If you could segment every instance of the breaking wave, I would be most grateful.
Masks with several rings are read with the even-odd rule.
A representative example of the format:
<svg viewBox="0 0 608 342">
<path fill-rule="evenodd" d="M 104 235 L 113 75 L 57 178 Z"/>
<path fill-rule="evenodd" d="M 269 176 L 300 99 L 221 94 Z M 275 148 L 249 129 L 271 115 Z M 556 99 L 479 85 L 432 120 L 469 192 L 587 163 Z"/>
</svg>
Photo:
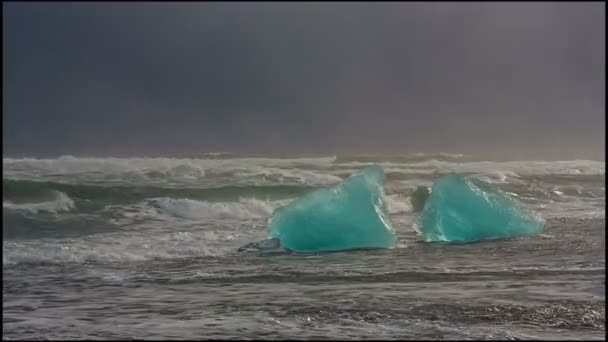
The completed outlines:
<svg viewBox="0 0 608 342">
<path fill-rule="evenodd" d="M 61 193 L 83 203 L 98 202 L 103 205 L 131 203 L 151 198 L 167 197 L 172 198 L 189 198 L 197 200 L 220 201 L 236 201 L 240 198 L 247 197 L 269 199 L 282 199 L 300 196 L 316 187 L 297 185 L 240 186 L 221 186 L 205 188 L 188 188 L 172 187 L 112 185 L 84 184 L 73 184 L 61 182 L 46 182 L 42 181 L 3 179 L 3 197 L 5 201 L 17 202 L 13 199 L 18 199 L 18 202 L 34 202 L 34 199 L 43 198 L 49 192 Z"/>
<path fill-rule="evenodd" d="M 176 217 L 194 220 L 209 219 L 264 219 L 270 217 L 274 209 L 279 206 L 286 204 L 286 201 L 267 201 L 250 198 L 245 198 L 241 199 L 237 202 L 215 202 L 199 201 L 188 199 L 159 198 L 150 200 L 151 203 L 165 213 Z"/>
<path fill-rule="evenodd" d="M 53 199 L 48 201 L 38 202 L 28 203 L 30 202 L 22 203 L 14 203 L 7 200 L 3 200 L 3 209 L 9 209 L 19 211 L 24 211 L 36 214 L 42 212 L 55 213 L 64 211 L 68 211 L 72 210 L 75 206 L 74 202 L 69 196 L 62 192 L 58 191 L 52 191 Z"/>
</svg>

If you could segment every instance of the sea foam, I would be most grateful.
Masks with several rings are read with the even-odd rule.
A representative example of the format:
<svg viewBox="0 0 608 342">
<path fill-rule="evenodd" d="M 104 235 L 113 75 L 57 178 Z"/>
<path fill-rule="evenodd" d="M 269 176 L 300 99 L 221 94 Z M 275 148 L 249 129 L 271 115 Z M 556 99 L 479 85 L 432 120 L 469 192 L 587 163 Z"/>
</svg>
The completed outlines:
<svg viewBox="0 0 608 342">
<path fill-rule="evenodd" d="M 3 208 L 14 210 L 31 212 L 32 213 L 37 213 L 44 212 L 53 213 L 69 211 L 75 207 L 74 201 L 70 197 L 64 193 L 59 191 L 52 191 L 54 199 L 48 201 L 38 202 L 16 203 L 7 200 L 3 201 Z"/>
</svg>

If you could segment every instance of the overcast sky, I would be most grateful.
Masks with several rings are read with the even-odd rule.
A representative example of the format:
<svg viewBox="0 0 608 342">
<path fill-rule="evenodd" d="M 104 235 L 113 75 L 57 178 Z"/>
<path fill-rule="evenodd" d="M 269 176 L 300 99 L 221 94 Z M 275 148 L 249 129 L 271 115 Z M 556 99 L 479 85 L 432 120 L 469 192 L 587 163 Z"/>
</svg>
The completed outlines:
<svg viewBox="0 0 608 342">
<path fill-rule="evenodd" d="M 310 154 L 448 152 L 531 158 L 603 158 L 605 147 L 605 3 L 581 3 L 267 3 L 3 3 L 3 151 L 6 156 L 129 156 L 180 155 L 216 151 L 259 154 L 276 153 Z"/>
</svg>

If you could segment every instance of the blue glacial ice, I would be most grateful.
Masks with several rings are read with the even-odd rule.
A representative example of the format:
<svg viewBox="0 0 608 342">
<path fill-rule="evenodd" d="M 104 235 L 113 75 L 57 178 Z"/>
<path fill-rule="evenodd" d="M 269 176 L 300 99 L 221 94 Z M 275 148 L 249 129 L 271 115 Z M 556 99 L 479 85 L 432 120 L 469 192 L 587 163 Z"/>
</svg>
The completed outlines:
<svg viewBox="0 0 608 342">
<path fill-rule="evenodd" d="M 424 209 L 417 219 L 416 224 L 422 239 L 427 242 L 441 241 L 446 242 L 470 242 L 491 239 L 507 238 L 517 236 L 529 236 L 541 234 L 544 227 L 544 220 L 526 208 L 522 204 L 498 189 L 476 178 L 457 175 L 450 175 L 434 181 L 430 195 L 424 205 Z"/>
<path fill-rule="evenodd" d="M 307 253 L 337 251 L 355 249 L 380 248 L 390 248 L 394 246 L 397 240 L 389 219 L 389 214 L 384 199 L 384 172 L 381 166 L 373 165 L 359 171 L 346 179 L 334 188 L 316 190 L 309 193 L 285 206 L 275 210 L 269 224 L 269 233 L 270 239 L 278 239 L 282 247 L 289 251 L 300 253 Z"/>
</svg>

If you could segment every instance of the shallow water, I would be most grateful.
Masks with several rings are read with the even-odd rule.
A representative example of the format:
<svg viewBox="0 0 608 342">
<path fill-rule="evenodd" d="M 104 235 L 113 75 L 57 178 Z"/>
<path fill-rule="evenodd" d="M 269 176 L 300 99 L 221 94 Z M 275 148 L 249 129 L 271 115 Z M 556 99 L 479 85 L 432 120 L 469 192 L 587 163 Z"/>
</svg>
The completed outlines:
<svg viewBox="0 0 608 342">
<path fill-rule="evenodd" d="M 468 156 L 420 155 L 394 158 L 355 157 L 288 159 L 219 157 L 212 159 L 81 159 L 69 157 L 49 160 L 3 159 L 3 339 L 147 338 L 151 339 L 252 338 L 281 339 L 355 339 L 368 338 L 417 339 L 605 339 L 605 163 L 592 161 L 524 162 L 497 162 L 476 160 Z M 265 255 L 237 252 L 238 247 L 266 236 L 266 223 L 273 209 L 314 188 L 331 185 L 370 162 L 381 162 L 387 174 L 386 190 L 393 224 L 399 237 L 399 246 L 391 250 L 359 251 L 311 255 Z M 421 243 L 412 227 L 413 214 L 407 197 L 416 185 L 430 185 L 434 178 L 452 171 L 476 175 L 511 193 L 547 218 L 545 233 L 539 237 L 457 245 Z"/>
</svg>

